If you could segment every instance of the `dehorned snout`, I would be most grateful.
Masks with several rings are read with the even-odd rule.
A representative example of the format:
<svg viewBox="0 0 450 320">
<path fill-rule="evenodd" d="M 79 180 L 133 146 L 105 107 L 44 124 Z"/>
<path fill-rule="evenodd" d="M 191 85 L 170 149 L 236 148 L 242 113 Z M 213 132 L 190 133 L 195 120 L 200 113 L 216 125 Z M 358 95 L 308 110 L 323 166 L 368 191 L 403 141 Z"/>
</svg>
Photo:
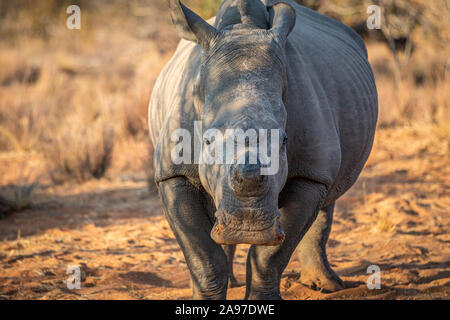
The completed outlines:
<svg viewBox="0 0 450 320">
<path fill-rule="evenodd" d="M 230 186 L 234 193 L 238 196 L 244 197 L 247 196 L 258 196 L 262 195 L 268 191 L 268 177 L 264 175 L 261 175 L 261 165 L 259 161 L 255 164 L 235 164 L 231 166 L 230 171 Z"/>
<path fill-rule="evenodd" d="M 237 215 L 228 213 L 224 210 L 220 210 L 215 213 L 216 221 L 211 231 L 211 236 L 214 241 L 219 244 L 245 244 L 266 245 L 271 246 L 280 244 L 284 241 L 285 235 L 279 219 L 280 212 L 276 210 L 272 212 L 265 212 L 262 210 L 259 209 L 255 210 L 248 210 Z"/>
</svg>

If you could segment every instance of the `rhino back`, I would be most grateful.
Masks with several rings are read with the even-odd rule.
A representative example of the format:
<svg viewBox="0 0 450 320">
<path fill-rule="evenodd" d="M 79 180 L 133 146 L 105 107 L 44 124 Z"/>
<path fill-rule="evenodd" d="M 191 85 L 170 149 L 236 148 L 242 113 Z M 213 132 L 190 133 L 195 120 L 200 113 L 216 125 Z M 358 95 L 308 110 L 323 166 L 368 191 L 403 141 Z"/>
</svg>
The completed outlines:
<svg viewBox="0 0 450 320">
<path fill-rule="evenodd" d="M 162 181 L 171 177 L 182 175 L 196 178 L 198 175 L 197 170 L 194 164 L 174 165 L 171 159 L 171 151 L 178 142 L 171 141 L 171 136 L 174 131 L 178 129 L 187 129 L 193 138 L 193 127 L 194 123 L 198 118 L 194 104 L 194 83 L 199 71 L 201 56 L 201 51 L 200 47 L 191 42 L 182 40 L 179 45 L 174 55 L 162 71 L 155 83 L 150 101 L 148 113 L 148 117 L 150 133 L 154 149 L 154 160 L 155 178 L 156 182 Z"/>
<path fill-rule="evenodd" d="M 166 121 L 174 116 L 179 115 L 176 110 L 187 104 L 192 97 L 191 92 L 188 87 L 197 72 L 201 54 L 200 49 L 190 42 L 182 40 L 179 45 L 174 55 L 162 70 L 157 79 L 153 88 L 148 111 L 148 119 L 151 138 L 154 146 L 156 145 L 160 132 Z M 183 121 L 182 117 L 177 121 Z"/>
<path fill-rule="evenodd" d="M 303 177 L 325 183 L 329 189 L 328 202 L 333 201 L 351 187 L 359 175 L 372 147 L 377 117 L 377 92 L 371 67 L 367 59 L 367 52 L 363 41 L 353 30 L 341 23 L 291 1 L 287 1 L 297 10 L 297 23 L 288 40 L 286 50 L 288 61 L 288 97 L 286 105 L 288 113 L 287 131 L 291 141 L 288 147 L 289 177 Z"/>
</svg>

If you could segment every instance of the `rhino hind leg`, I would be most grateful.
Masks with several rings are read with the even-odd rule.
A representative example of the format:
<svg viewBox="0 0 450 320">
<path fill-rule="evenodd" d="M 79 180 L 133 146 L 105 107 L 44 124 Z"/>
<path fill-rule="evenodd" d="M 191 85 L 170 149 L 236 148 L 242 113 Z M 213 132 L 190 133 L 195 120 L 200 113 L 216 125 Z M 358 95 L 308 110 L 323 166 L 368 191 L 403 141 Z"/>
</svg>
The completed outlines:
<svg viewBox="0 0 450 320">
<path fill-rule="evenodd" d="M 343 289 L 344 285 L 342 281 L 333 270 L 329 264 L 326 252 L 326 245 L 331 229 L 334 207 L 334 203 L 321 209 L 318 214 L 315 220 L 301 241 L 298 248 L 298 255 L 301 265 L 301 274 L 300 281 L 306 286 L 326 292 L 333 292 Z"/>
<path fill-rule="evenodd" d="M 227 257 L 228 273 L 228 279 L 229 277 L 228 285 L 230 288 L 239 287 L 245 285 L 245 283 L 236 279 L 233 269 L 233 262 L 236 249 L 236 245 L 223 245 L 222 247 Z"/>
</svg>

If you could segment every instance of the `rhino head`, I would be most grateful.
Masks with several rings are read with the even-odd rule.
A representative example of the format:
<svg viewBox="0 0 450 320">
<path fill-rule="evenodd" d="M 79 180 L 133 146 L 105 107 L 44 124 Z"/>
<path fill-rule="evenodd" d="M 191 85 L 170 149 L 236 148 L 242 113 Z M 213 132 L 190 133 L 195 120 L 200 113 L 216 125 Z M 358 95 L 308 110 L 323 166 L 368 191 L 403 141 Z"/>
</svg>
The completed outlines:
<svg viewBox="0 0 450 320">
<path fill-rule="evenodd" d="M 281 213 L 278 208 L 278 196 L 287 179 L 286 135 L 285 130 L 287 114 L 284 104 L 287 88 L 285 45 L 288 36 L 295 24 L 295 11 L 290 5 L 282 3 L 276 4 L 270 11 L 258 0 L 227 0 L 222 4 L 214 27 L 186 7 L 178 0 L 170 0 L 171 16 L 178 33 L 184 39 L 195 42 L 202 47 L 202 58 L 201 69 L 195 86 L 198 101 L 196 108 L 203 127 L 207 133 L 209 129 L 219 131 L 224 135 L 222 141 L 205 138 L 202 142 L 202 152 L 210 152 L 219 144 L 236 147 L 231 161 L 221 163 L 199 164 L 199 174 L 202 185 L 212 198 L 217 210 L 215 214 L 216 220 L 211 232 L 212 239 L 220 244 L 237 244 L 278 245 L 284 240 L 284 234 L 279 221 Z M 269 174 L 262 174 L 266 162 L 250 143 L 255 138 L 259 149 L 263 140 L 268 143 L 267 149 L 272 150 L 271 159 L 277 161 L 277 171 Z M 234 132 L 257 133 L 256 138 L 249 134 L 244 134 L 243 147 L 236 146 L 237 140 Z M 261 139 L 260 132 L 267 132 L 267 139 Z M 279 147 L 272 149 L 274 143 Z"/>
</svg>

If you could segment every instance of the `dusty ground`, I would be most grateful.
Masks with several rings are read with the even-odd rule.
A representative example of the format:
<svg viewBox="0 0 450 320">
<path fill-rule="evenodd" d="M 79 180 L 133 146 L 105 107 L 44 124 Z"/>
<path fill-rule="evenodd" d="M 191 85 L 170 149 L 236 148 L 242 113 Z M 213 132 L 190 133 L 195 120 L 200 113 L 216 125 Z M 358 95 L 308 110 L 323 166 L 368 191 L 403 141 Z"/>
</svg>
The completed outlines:
<svg viewBox="0 0 450 320">
<path fill-rule="evenodd" d="M 190 297 L 189 276 L 183 256 L 164 217 L 156 194 L 148 191 L 144 173 L 138 173 L 133 176 L 119 176 L 76 186 L 40 186 L 33 199 L 33 208 L 0 219 L 0 299 L 181 299 Z M 448 299 L 450 295 L 450 173 L 448 140 L 437 128 L 427 126 L 378 130 L 374 151 L 358 183 L 338 202 L 332 234 L 328 246 L 330 262 L 347 286 L 345 290 L 327 295 L 303 286 L 299 281 L 301 266 L 294 255 L 283 277 L 281 289 L 284 299 Z M 4 186 L 15 179 L 12 173 L 20 171 L 21 156 L 11 154 L 0 157 L 0 185 Z M 66 268 L 71 265 L 81 265 L 83 282 L 81 290 L 68 290 L 66 286 Z M 368 277 L 367 267 L 372 264 L 380 266 L 382 289 L 369 291 L 365 284 Z M 237 278 L 245 280 L 245 262 L 247 246 L 239 246 L 235 263 Z M 228 299 L 243 299 L 245 288 L 229 289 Z M 41 160 L 36 156 L 35 160 L 26 162 L 27 170 L 38 172 Z"/>
</svg>

